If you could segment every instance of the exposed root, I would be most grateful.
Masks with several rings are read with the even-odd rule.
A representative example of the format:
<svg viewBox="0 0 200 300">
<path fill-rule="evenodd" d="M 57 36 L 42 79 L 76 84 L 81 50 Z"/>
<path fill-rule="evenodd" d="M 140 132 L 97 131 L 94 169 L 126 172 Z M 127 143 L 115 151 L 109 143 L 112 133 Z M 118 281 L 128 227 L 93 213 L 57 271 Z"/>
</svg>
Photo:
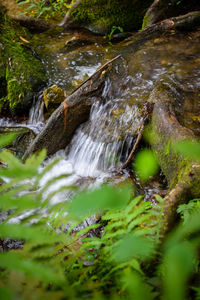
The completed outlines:
<svg viewBox="0 0 200 300">
<path fill-rule="evenodd" d="M 192 199 L 196 198 L 200 196 L 200 190 L 199 186 L 200 178 L 200 166 L 199 162 L 193 160 L 182 156 L 174 150 L 174 144 L 179 141 L 188 140 L 196 141 L 195 137 L 192 131 L 180 125 L 176 117 L 171 104 L 174 100 L 173 95 L 165 88 L 162 89 L 159 84 L 151 94 L 152 100 L 156 102 L 152 116 L 152 131 L 153 131 L 151 143 L 152 147 L 157 155 L 161 168 L 167 179 L 170 186 L 168 195 L 164 199 L 164 203 L 163 220 L 161 232 L 162 239 L 173 227 L 177 219 L 177 215 L 176 211 L 179 204 L 187 202 Z"/>
<path fill-rule="evenodd" d="M 134 154 L 138 147 L 142 138 L 143 133 L 144 129 L 144 128 L 146 124 L 150 119 L 152 111 L 153 111 L 153 107 L 154 103 L 150 103 L 148 101 L 145 105 L 145 114 L 143 119 L 138 129 L 138 134 L 136 140 L 132 149 L 125 163 L 121 166 L 117 172 L 118 173 L 119 173 L 128 166 L 131 162 L 133 158 Z"/>
</svg>

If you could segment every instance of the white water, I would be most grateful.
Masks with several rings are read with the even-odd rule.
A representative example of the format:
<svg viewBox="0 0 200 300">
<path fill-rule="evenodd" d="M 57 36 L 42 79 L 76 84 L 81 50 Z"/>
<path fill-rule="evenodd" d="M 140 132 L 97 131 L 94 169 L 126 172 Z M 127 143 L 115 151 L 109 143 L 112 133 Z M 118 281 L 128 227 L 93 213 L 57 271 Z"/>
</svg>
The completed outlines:
<svg viewBox="0 0 200 300">
<path fill-rule="evenodd" d="M 13 120 L 6 118 L 0 118 L 0 127 L 8 127 L 6 128 L 13 127 L 26 127 L 32 130 L 34 133 L 38 134 L 43 128 L 45 124 L 44 121 L 44 103 L 42 97 L 42 93 L 38 96 L 37 100 L 35 97 L 33 100 L 33 104 L 30 110 L 29 114 L 29 118 L 27 122 L 18 123 L 13 121 Z"/>
<path fill-rule="evenodd" d="M 29 114 L 29 118 L 28 123 L 27 125 L 32 129 L 38 133 L 41 131 L 44 126 L 44 109 L 43 94 L 41 93 L 36 101 L 36 99 L 35 98 L 32 107 L 30 110 Z"/>
<path fill-rule="evenodd" d="M 54 157 L 57 156 L 62 157 L 59 163 L 55 165 L 53 169 L 42 178 L 41 185 L 44 186 L 50 178 L 69 173 L 72 175 L 55 183 L 47 192 L 45 196 L 63 186 L 74 184 L 84 187 L 95 187 L 101 184 L 111 176 L 113 171 L 120 167 L 122 163 L 124 163 L 130 152 L 134 139 L 131 135 L 123 136 L 122 138 L 122 132 L 128 130 L 133 124 L 133 118 L 137 119 L 136 114 L 137 110 L 124 103 L 121 103 L 124 113 L 116 116 L 115 115 L 116 110 L 120 108 L 118 103 L 116 103 L 116 99 L 111 99 L 107 103 L 103 104 L 99 102 L 93 104 L 90 115 L 89 121 L 81 125 L 77 130 L 69 146 L 63 151 L 58 152 Z M 52 200 L 53 203 L 63 201 L 71 194 L 67 192 L 66 193 L 55 195 Z M 118 102 L 122 101 L 119 98 Z"/>
</svg>

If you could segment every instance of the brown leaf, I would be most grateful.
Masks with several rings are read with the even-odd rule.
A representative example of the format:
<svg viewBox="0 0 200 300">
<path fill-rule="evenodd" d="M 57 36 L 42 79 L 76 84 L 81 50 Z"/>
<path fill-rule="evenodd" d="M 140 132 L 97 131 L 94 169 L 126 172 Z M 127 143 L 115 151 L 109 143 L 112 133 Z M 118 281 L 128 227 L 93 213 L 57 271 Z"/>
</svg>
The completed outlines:
<svg viewBox="0 0 200 300">
<path fill-rule="evenodd" d="M 31 42 L 27 40 L 21 36 L 18 37 L 22 40 L 22 41 L 26 43 L 30 43 Z"/>
</svg>

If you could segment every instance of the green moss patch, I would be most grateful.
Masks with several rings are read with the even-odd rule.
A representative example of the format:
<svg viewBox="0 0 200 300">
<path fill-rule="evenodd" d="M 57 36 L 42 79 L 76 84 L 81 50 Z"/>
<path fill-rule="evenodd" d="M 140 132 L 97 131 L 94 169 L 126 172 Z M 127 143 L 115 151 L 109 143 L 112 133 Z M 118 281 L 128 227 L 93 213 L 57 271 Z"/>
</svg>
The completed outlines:
<svg viewBox="0 0 200 300">
<path fill-rule="evenodd" d="M 118 26 L 122 27 L 126 31 L 133 30 L 137 30 L 141 28 L 142 21 L 146 11 L 149 6 L 152 2 L 152 0 L 140 1 L 142 0 L 126 0 L 122 1 L 118 0 L 82 0 L 76 8 L 71 10 L 71 15 L 73 19 L 81 24 L 87 24 L 92 29 L 102 33 L 109 33 L 113 26 Z"/>
<path fill-rule="evenodd" d="M 25 28 L 21 27 L 18 23 L 14 22 L 7 17 L 6 24 L 5 22 L 0 25 L 0 29 L 1 33 L 0 38 L 0 52 L 0 80 L 4 83 L 4 87 L 0 94 L 0 103 L 8 102 L 10 110 L 12 114 L 22 115 L 27 114 L 31 106 L 34 94 L 46 81 L 45 71 L 42 63 L 36 56 L 31 44 L 31 36 Z"/>
</svg>

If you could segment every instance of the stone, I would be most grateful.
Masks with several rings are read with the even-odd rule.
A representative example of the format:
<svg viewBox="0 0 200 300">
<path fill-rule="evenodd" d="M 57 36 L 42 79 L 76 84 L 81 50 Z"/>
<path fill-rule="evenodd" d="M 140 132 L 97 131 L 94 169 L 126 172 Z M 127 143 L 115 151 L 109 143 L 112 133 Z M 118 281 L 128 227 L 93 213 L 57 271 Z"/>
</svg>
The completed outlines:
<svg viewBox="0 0 200 300">
<path fill-rule="evenodd" d="M 63 102 L 65 98 L 65 94 L 64 90 L 60 88 L 56 85 L 53 85 L 44 91 L 43 92 L 43 98 L 47 111 L 51 111 L 52 109 L 54 110 Z"/>
</svg>

